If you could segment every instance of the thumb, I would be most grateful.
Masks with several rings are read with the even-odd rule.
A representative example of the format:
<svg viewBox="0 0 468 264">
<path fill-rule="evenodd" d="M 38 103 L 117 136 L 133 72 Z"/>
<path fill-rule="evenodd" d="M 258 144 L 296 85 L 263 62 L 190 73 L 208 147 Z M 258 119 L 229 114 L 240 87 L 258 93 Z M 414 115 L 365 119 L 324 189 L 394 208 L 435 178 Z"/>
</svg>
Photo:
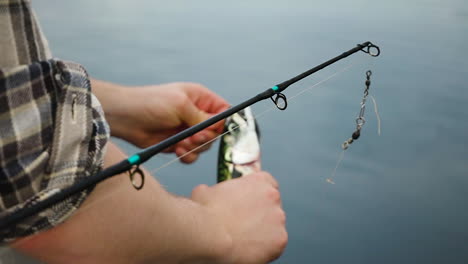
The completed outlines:
<svg viewBox="0 0 468 264">
<path fill-rule="evenodd" d="M 209 118 L 210 116 L 209 114 L 201 110 L 195 106 L 192 102 L 189 102 L 182 108 L 182 112 L 180 117 L 182 122 L 183 122 L 188 126 L 192 126 L 197 124 Z"/>
</svg>

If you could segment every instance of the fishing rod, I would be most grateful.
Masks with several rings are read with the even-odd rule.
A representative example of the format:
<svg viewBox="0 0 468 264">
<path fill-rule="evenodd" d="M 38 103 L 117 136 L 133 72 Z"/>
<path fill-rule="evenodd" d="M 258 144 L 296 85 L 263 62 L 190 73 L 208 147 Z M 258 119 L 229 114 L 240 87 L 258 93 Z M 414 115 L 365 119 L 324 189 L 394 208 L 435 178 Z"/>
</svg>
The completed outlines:
<svg viewBox="0 0 468 264">
<path fill-rule="evenodd" d="M 262 92 L 251 98 L 220 113 L 198 124 L 184 130 L 164 140 L 159 143 L 149 147 L 111 166 L 92 176 L 86 178 L 58 192 L 43 200 L 26 207 L 19 209 L 0 219 L 0 229 L 8 227 L 33 215 L 38 213 L 59 202 L 75 194 L 85 190 L 108 178 L 124 172 L 130 172 L 130 177 L 133 187 L 138 190 L 142 188 L 144 184 L 144 175 L 138 166 L 167 148 L 224 119 L 245 108 L 263 100 L 270 98 L 279 110 L 285 110 L 287 107 L 287 101 L 286 97 L 282 92 L 291 85 L 316 72 L 326 67 L 359 51 L 363 51 L 371 56 L 376 57 L 380 55 L 380 48 L 372 43 L 367 41 L 307 71 Z M 140 175 L 141 181 L 138 185 L 134 179 L 135 175 Z"/>
</svg>

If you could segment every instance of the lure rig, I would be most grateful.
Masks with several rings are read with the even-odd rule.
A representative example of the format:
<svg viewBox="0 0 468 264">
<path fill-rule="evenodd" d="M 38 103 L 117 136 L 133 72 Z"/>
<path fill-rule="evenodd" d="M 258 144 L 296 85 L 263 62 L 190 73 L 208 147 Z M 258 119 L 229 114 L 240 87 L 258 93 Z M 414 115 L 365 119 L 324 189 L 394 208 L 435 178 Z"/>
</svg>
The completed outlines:
<svg viewBox="0 0 468 264">
<path fill-rule="evenodd" d="M 335 184 L 333 179 L 336 175 L 337 170 L 340 164 L 344 157 L 344 154 L 351 144 L 359 138 L 361 134 L 361 130 L 364 125 L 366 121 L 364 117 L 366 106 L 367 97 L 369 96 L 369 91 L 371 82 L 370 79 L 372 73 L 369 69 L 366 73 L 366 77 L 364 93 L 363 97 L 360 104 L 360 110 L 358 116 L 355 121 L 356 123 L 356 130 L 352 133 L 351 137 L 343 142 L 341 146 L 342 150 L 340 154 L 334 169 L 330 178 L 327 178 L 325 181 L 331 184 Z M 380 119 L 377 108 L 377 104 L 373 96 L 370 95 L 374 105 L 374 111 L 376 115 L 378 123 L 378 134 L 380 137 Z"/>
<path fill-rule="evenodd" d="M 372 43 L 367 41 L 311 69 L 288 80 L 274 86 L 241 103 L 230 108 L 200 123 L 178 133 L 155 145 L 149 147 L 105 169 L 98 173 L 80 181 L 73 185 L 29 206 L 19 209 L 0 219 L 0 229 L 6 228 L 15 224 L 54 205 L 75 194 L 87 189 L 108 178 L 125 172 L 129 172 L 131 183 L 136 190 L 140 190 L 144 185 L 144 173 L 138 166 L 161 152 L 165 149 L 190 136 L 244 109 L 249 106 L 266 99 L 271 99 L 278 109 L 283 110 L 287 109 L 287 98 L 282 92 L 291 85 L 324 68 L 357 52 L 361 51 L 375 57 L 380 56 L 380 48 Z M 365 122 L 364 116 L 365 104 L 369 89 L 371 72 L 367 71 L 367 87 L 361 105 L 361 111 L 359 116 L 356 121 L 357 127 L 351 138 L 344 142 L 342 148 L 346 149 L 351 143 L 359 138 L 360 131 Z"/>
<path fill-rule="evenodd" d="M 369 90 L 371 82 L 370 79 L 372 73 L 369 69 L 366 73 L 366 79 L 365 83 L 366 87 L 364 91 L 364 95 L 361 102 L 361 106 L 360 110 L 359 115 L 356 119 L 356 130 L 355 130 L 350 138 L 343 142 L 342 147 L 343 150 L 347 150 L 350 145 L 351 144 L 360 137 L 360 133 L 362 128 L 365 123 L 364 115 L 366 106 L 366 102 L 367 98 L 369 95 Z"/>
</svg>

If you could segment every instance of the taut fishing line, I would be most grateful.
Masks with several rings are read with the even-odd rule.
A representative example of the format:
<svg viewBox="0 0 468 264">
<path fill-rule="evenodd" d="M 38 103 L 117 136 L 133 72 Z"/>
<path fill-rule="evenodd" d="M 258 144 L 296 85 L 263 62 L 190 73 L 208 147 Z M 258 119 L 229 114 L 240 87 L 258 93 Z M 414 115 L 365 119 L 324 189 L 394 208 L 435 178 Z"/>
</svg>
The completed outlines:
<svg viewBox="0 0 468 264">
<path fill-rule="evenodd" d="M 170 159 L 170 160 L 156 168 L 149 171 L 150 174 L 154 177 L 156 176 L 155 173 L 165 168 L 178 161 L 187 155 L 196 151 L 201 148 L 206 146 L 212 143 L 221 137 L 232 132 L 245 125 L 237 125 L 230 130 L 223 133 L 219 135 L 213 139 L 207 142 L 192 149 L 179 157 L 171 159 L 165 155 L 165 159 Z M 292 96 L 290 96 L 288 100 L 291 101 L 297 100 L 298 96 L 299 96 L 306 92 L 310 92 L 311 90 L 320 86 L 326 82 L 331 80 L 337 77 L 341 74 L 345 72 L 350 70 L 351 68 L 365 64 L 367 61 L 362 62 L 350 64 L 335 72 L 323 79 L 309 87 L 301 90 Z M 98 199 L 89 204 L 83 205 L 74 213 L 74 216 L 84 213 L 91 208 L 99 203 L 104 202 L 114 196 L 124 191 L 128 186 L 119 185 L 116 189 L 104 195 Z M 275 109 L 277 105 L 273 105 L 264 110 L 255 116 L 256 119 L 262 118 L 268 113 Z M 16 246 L 29 240 L 31 238 L 27 237 L 20 240 L 13 244 Z M 1 254 L 7 254 L 9 253 L 4 251 L 0 253 Z"/>
<path fill-rule="evenodd" d="M 215 141 L 221 137 L 236 130 L 237 129 L 247 125 L 238 125 L 234 127 L 234 128 L 219 135 L 213 139 L 199 146 L 198 146 L 179 157 L 173 159 L 157 168 L 150 171 L 151 175 L 162 169 L 176 162 L 180 159 L 189 154 L 196 151 L 201 148 Z M 294 95 L 289 97 L 288 101 L 294 101 L 299 96 L 304 93 L 309 91 L 336 77 L 342 73 L 345 72 L 354 67 L 361 64 L 364 64 L 365 62 L 358 64 L 351 64 L 334 73 L 330 75 L 324 79 L 314 84 L 310 87 L 304 89 L 300 91 Z M 273 105 L 258 114 L 254 115 L 255 119 L 259 119 L 276 108 L 276 105 Z"/>
<path fill-rule="evenodd" d="M 248 106 L 265 99 L 271 98 L 275 105 L 268 108 L 255 117 L 259 118 L 272 110 L 276 107 L 281 110 L 285 109 L 287 105 L 286 96 L 282 92 L 290 85 L 356 52 L 362 51 L 376 58 L 380 53 L 380 49 L 375 45 L 370 42 L 365 42 L 348 51 L 301 74 L 291 79 L 277 85 L 238 105 L 232 107 L 224 112 L 217 115 L 199 124 L 189 128 L 157 144 L 129 157 L 127 160 L 122 161 L 107 168 L 97 175 L 93 176 L 89 181 L 79 183 L 30 207 L 20 210 L 0 219 L 0 228 L 4 228 L 40 211 L 64 199 L 67 195 L 71 195 L 82 189 L 86 189 L 89 184 L 95 185 L 103 180 L 123 172 L 134 173 L 138 166 L 156 154 L 183 139 L 190 136 Z M 120 185 L 117 189 L 109 193 L 90 204 L 80 207 L 74 214 L 76 215 L 85 212 L 93 206 L 123 191 L 125 186 Z M 238 126 L 234 130 L 228 131 L 201 145 L 151 171 L 152 174 L 175 162 L 187 155 L 211 143 L 222 136 L 235 130 Z M 292 101 L 300 95 L 318 86 L 356 65 L 351 64 L 308 88 L 302 90 L 290 98 Z M 26 241 L 30 238 L 26 237 L 17 241 L 14 246 Z M 132 181 L 132 185 L 138 190 L 137 186 Z M 144 172 L 141 173 L 142 180 L 144 180 Z M 135 168 L 129 171 L 128 166 Z M 140 187 L 143 187 L 143 183 Z"/>
</svg>

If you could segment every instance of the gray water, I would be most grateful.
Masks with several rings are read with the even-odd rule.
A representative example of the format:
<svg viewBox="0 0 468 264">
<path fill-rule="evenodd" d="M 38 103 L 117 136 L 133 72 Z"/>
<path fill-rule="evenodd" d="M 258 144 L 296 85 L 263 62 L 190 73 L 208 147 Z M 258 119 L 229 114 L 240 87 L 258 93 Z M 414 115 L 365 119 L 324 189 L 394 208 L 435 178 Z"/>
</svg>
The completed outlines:
<svg viewBox="0 0 468 264">
<path fill-rule="evenodd" d="M 97 78 L 124 84 L 154 84 L 175 81 L 190 81 L 202 83 L 234 104 L 326 60 L 369 39 L 382 48 L 381 57 L 371 58 L 361 52 L 288 89 L 285 93 L 289 98 L 350 64 L 354 67 L 291 101 L 286 111 L 273 110 L 259 118 L 262 135 L 263 167 L 280 181 L 290 240 L 285 253 L 277 263 L 468 263 L 468 218 L 467 201 L 468 179 L 468 107 L 468 54 L 468 2 L 462 0 L 374 1 L 304 1 L 159 1 L 52 1 L 41 0 L 34 3 L 55 56 L 79 62 L 87 67 L 91 75 Z M 187 196 L 194 186 L 201 183 L 215 184 L 216 148 L 208 152 L 194 165 L 175 164 L 159 171 L 156 176 L 171 192 Z M 371 92 L 376 97 L 382 120 L 382 134 L 378 137 L 376 119 L 370 106 L 366 113 L 367 120 L 360 139 L 350 147 L 337 171 L 334 186 L 325 181 L 331 174 L 340 152 L 340 144 L 352 134 L 364 86 L 364 72 L 369 69 L 373 70 Z M 170 160 L 172 156 L 161 156 L 147 164 L 147 168 L 153 169 Z M 266 101 L 253 107 L 256 114 L 272 107 L 272 103 Z M 129 152 L 136 151 L 134 147 L 118 141 Z"/>
</svg>

